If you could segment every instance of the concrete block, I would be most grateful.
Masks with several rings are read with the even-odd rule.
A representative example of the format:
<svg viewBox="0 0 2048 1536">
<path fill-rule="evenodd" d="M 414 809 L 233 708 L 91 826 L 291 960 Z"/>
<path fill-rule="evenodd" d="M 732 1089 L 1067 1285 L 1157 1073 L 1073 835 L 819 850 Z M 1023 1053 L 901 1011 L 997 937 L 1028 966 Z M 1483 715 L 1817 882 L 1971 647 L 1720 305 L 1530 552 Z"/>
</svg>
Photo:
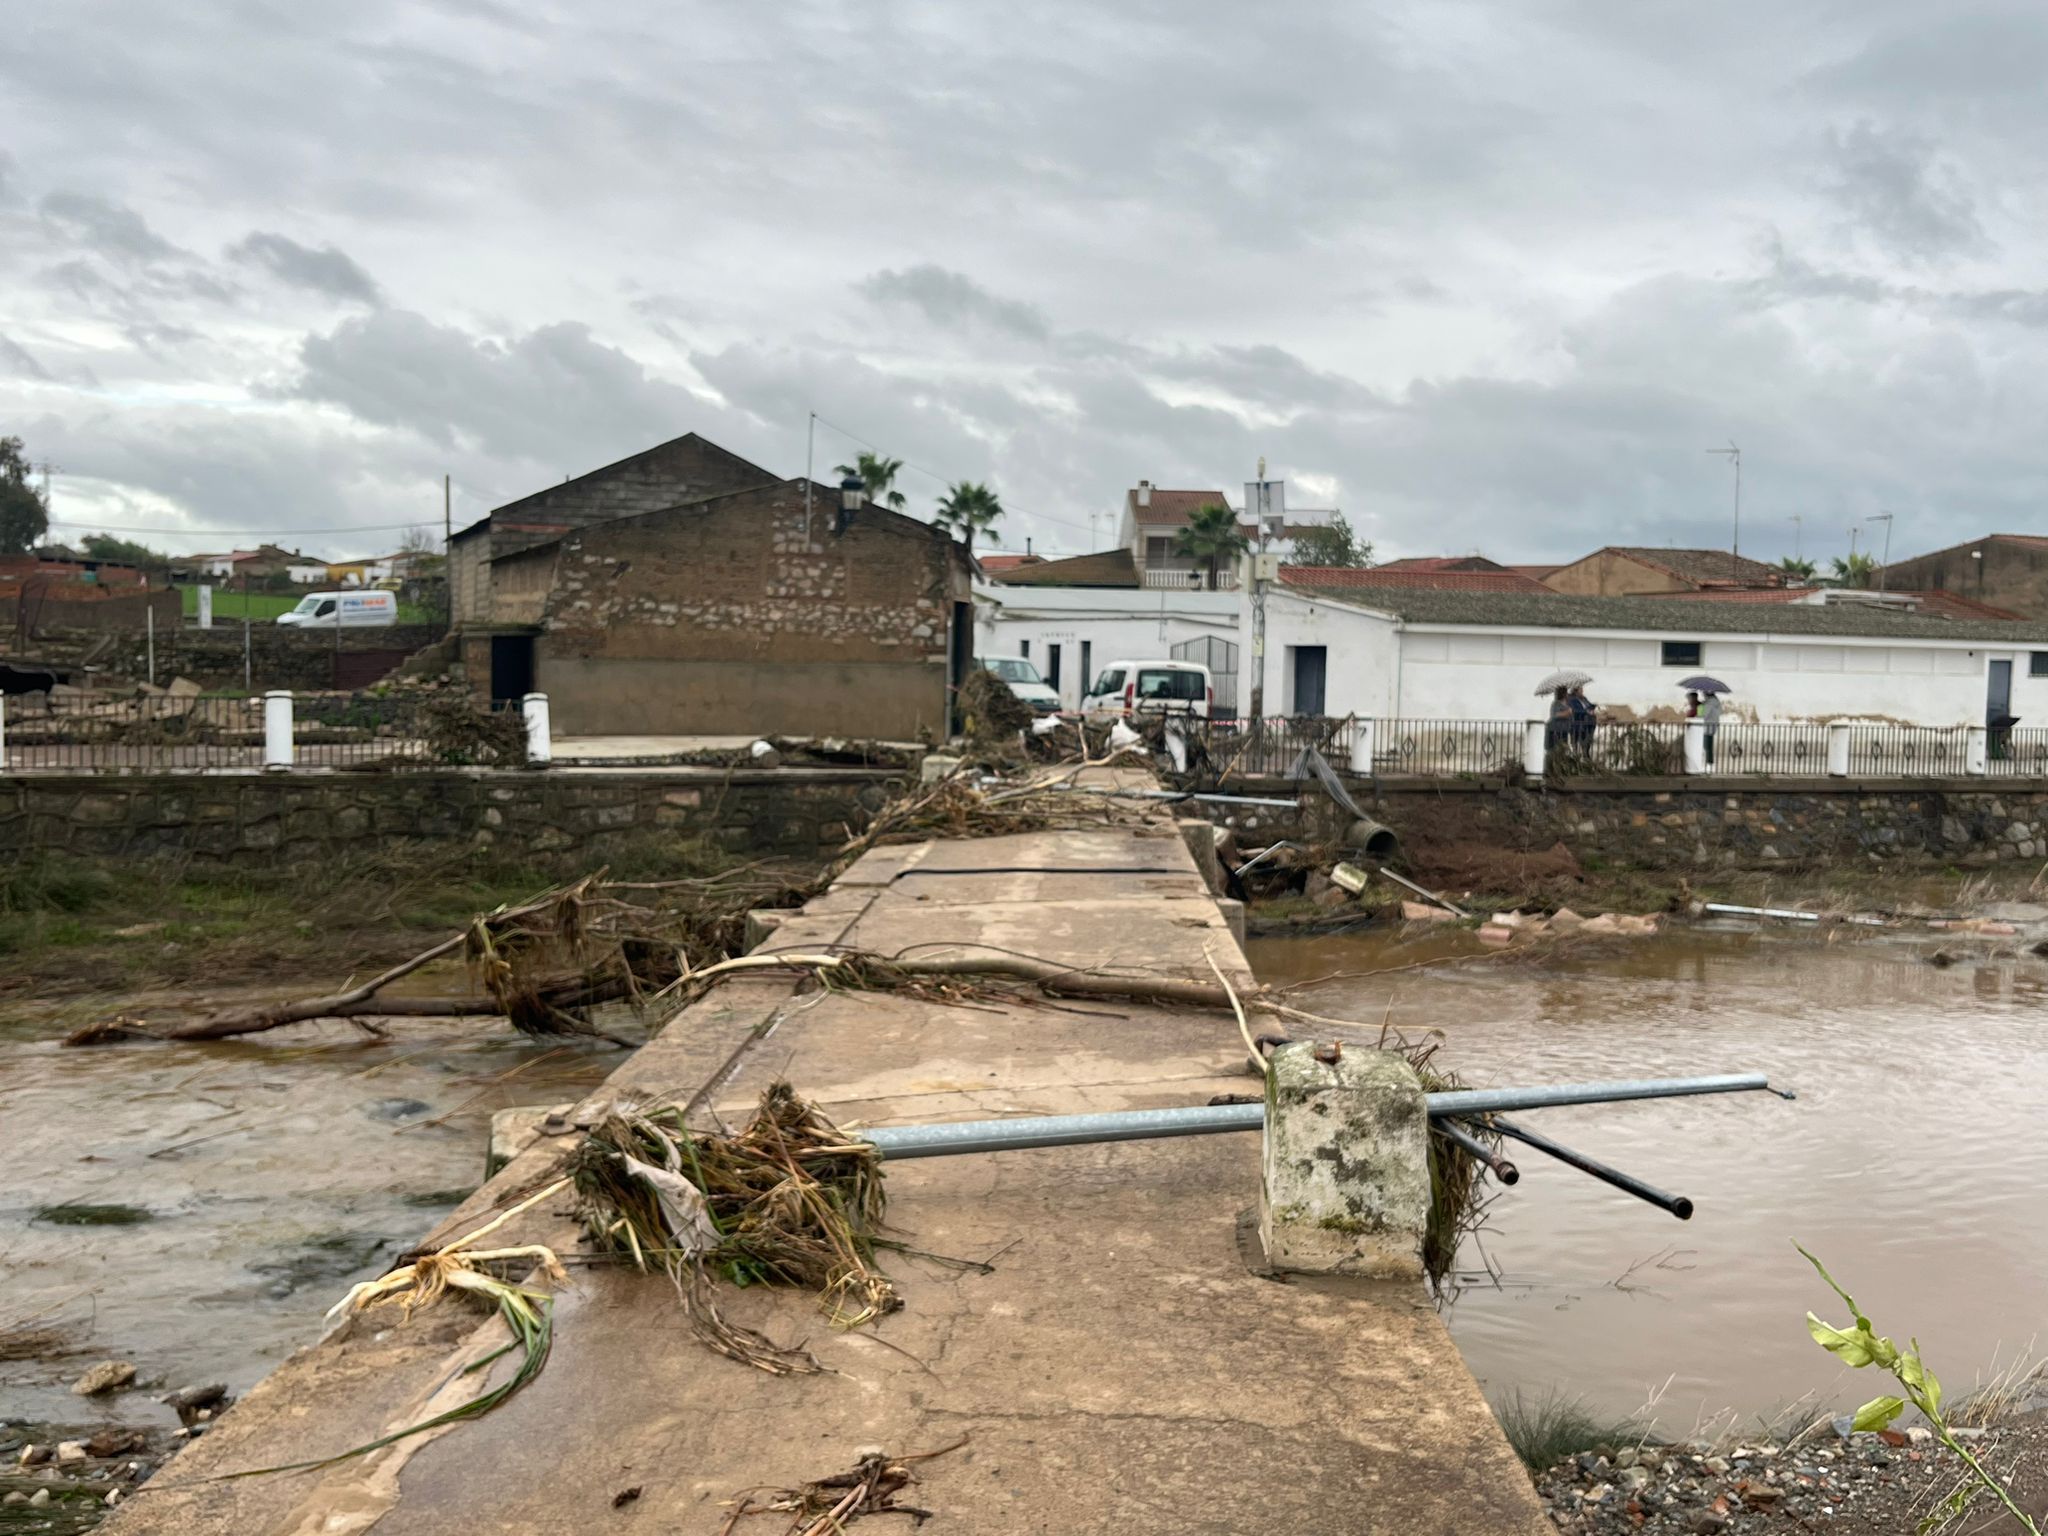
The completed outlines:
<svg viewBox="0 0 2048 1536">
<path fill-rule="evenodd" d="M 958 755 L 932 753 L 924 757 L 920 766 L 920 782 L 926 784 L 934 783 L 952 773 L 960 765 L 961 759 Z"/>
<path fill-rule="evenodd" d="M 744 952 L 750 953 L 769 941 L 776 931 L 794 915 L 792 910 L 756 909 L 746 913 L 743 944 Z"/>
<path fill-rule="evenodd" d="M 1241 950 L 1246 942 L 1246 923 L 1244 903 L 1233 898 L 1217 897 L 1217 906 Z"/>
<path fill-rule="evenodd" d="M 498 1110 L 492 1115 L 485 1174 L 486 1179 L 493 1177 L 521 1153 L 546 1135 L 561 1134 L 568 1129 L 567 1116 L 574 1105 L 563 1104 L 552 1106 L 517 1106 Z"/>
<path fill-rule="evenodd" d="M 1216 826 L 1204 818 L 1183 818 L 1176 821 L 1176 825 L 1211 894 L 1221 894 L 1225 888 L 1222 869 L 1216 849 Z"/>
<path fill-rule="evenodd" d="M 1346 1045 L 1328 1061 L 1333 1048 L 1300 1041 L 1275 1050 L 1268 1071 L 1259 1231 L 1270 1263 L 1278 1270 L 1402 1280 L 1421 1279 L 1420 1247 L 1430 1205 L 1426 1104 L 1419 1080 L 1405 1060 L 1391 1053 Z"/>
</svg>

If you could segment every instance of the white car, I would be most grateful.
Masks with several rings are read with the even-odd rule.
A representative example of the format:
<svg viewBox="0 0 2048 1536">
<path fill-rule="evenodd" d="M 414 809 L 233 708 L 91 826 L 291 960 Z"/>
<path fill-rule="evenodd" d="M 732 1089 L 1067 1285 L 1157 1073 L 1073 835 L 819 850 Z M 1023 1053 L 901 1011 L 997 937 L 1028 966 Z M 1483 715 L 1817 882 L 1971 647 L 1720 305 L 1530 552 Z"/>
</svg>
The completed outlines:
<svg viewBox="0 0 2048 1536">
<path fill-rule="evenodd" d="M 1040 714 L 1057 713 L 1061 707 L 1059 696 L 1044 680 L 1032 662 L 1022 657 L 983 657 L 980 664 L 1004 682 L 1016 696 Z"/>
<path fill-rule="evenodd" d="M 1209 719 L 1213 703 L 1213 681 L 1208 668 L 1195 662 L 1163 660 L 1114 660 L 1101 670 L 1083 701 L 1083 714 L 1127 717 L 1142 713 L 1174 713 Z"/>
</svg>

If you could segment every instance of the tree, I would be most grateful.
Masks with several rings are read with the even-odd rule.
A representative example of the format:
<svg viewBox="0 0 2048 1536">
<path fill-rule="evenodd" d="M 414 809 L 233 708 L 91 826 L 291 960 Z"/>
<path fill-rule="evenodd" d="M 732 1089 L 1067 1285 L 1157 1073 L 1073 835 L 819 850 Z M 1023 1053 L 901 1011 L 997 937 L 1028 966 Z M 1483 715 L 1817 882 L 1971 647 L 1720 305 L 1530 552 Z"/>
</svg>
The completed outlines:
<svg viewBox="0 0 2048 1536">
<path fill-rule="evenodd" d="M 1789 557 L 1783 557 L 1779 563 L 1779 569 L 1797 583 L 1810 583 L 1815 577 L 1817 568 L 1815 562 L 1809 559 Z"/>
<path fill-rule="evenodd" d="M 904 494 L 893 489 L 893 483 L 903 467 L 903 461 L 861 452 L 853 465 L 840 464 L 834 471 L 843 478 L 854 477 L 863 481 L 869 500 L 900 511 L 905 505 L 907 499 Z"/>
<path fill-rule="evenodd" d="M 1294 536 L 1295 563 L 1309 566 L 1361 568 L 1372 564 L 1374 550 L 1371 541 L 1360 541 L 1342 513 L 1335 513 L 1328 525 L 1307 527 Z"/>
<path fill-rule="evenodd" d="M 1223 504 L 1210 504 L 1198 508 L 1190 517 L 1188 525 L 1176 534 L 1175 552 L 1203 563 L 1208 575 L 1209 590 L 1217 589 L 1219 565 L 1226 559 L 1234 560 L 1250 548 L 1250 542 L 1239 526 L 1236 514 Z"/>
<path fill-rule="evenodd" d="M 997 495 L 985 484 L 963 481 L 949 486 L 947 497 L 940 502 L 935 519 L 936 525 L 958 534 L 971 554 L 976 535 L 989 529 L 1004 516 L 1004 510 Z"/>
<path fill-rule="evenodd" d="M 169 565 L 170 557 L 141 543 L 103 533 L 93 533 L 85 536 L 81 542 L 82 551 L 94 560 L 132 566 L 147 570 L 163 569 Z"/>
<path fill-rule="evenodd" d="M 1877 567 L 1876 559 L 1869 554 L 1858 552 L 1845 557 L 1835 557 L 1832 562 L 1835 584 L 1842 587 L 1862 589 L 1870 586 Z"/>
<path fill-rule="evenodd" d="M 47 510 L 43 498 L 29 483 L 29 466 L 20 437 L 0 437 L 0 554 L 20 554 L 30 552 L 48 532 Z"/>
</svg>

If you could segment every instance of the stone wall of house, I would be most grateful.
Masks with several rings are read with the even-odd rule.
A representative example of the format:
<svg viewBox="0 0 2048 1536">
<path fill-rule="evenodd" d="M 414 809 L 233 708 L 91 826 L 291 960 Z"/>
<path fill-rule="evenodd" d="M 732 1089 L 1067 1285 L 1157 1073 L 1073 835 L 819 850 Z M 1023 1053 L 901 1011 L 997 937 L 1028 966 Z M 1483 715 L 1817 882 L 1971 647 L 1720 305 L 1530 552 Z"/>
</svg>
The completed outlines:
<svg viewBox="0 0 2048 1536">
<path fill-rule="evenodd" d="M 1585 783 L 1533 789 L 1492 783 L 1449 783 L 1429 788 L 1386 788 L 1375 800 L 1363 784 L 1353 790 L 1362 806 L 1411 844 L 1480 843 L 1505 849 L 1541 850 L 1562 842 L 1581 861 L 1649 870 L 1816 868 L 1849 861 L 1900 860 L 1978 868 L 2010 860 L 2048 860 L 2048 785 L 1989 785 L 1980 777 L 1875 784 L 1847 781 L 1761 779 L 1707 786 L 1692 780 Z M 1250 844 L 1270 836 L 1335 837 L 1345 819 L 1319 790 L 1310 790 L 1298 812 L 1216 807 L 1233 813 Z M 1294 786 L 1272 781 L 1251 793 L 1289 794 Z"/>
<path fill-rule="evenodd" d="M 800 481 L 583 529 L 553 544 L 498 561 L 507 588 L 534 589 L 527 566 L 549 565 L 535 654 L 537 686 L 549 695 L 561 734 L 835 734 L 898 740 L 947 731 L 950 635 L 958 606 L 970 600 L 968 573 L 958 545 L 930 526 L 884 509 L 867 507 L 842 524 L 835 497 L 818 488 L 807 511 Z"/>
<path fill-rule="evenodd" d="M 732 852 L 813 856 L 836 849 L 901 783 L 900 773 L 851 768 L 618 772 L 441 771 L 374 776 L 302 774 L 23 776 L 0 778 L 0 859 L 40 852 L 119 858 L 171 854 L 227 863 L 305 862 L 385 838 L 514 852 L 603 854 L 608 843 L 652 833 L 707 839 Z"/>
</svg>

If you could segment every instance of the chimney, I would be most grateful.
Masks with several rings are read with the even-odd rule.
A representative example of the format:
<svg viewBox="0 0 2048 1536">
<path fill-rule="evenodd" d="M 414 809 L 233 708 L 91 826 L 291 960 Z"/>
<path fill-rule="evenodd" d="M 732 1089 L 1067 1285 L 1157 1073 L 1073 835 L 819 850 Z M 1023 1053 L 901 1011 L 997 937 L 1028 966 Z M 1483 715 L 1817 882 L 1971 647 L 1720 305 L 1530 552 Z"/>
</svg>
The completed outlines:
<svg viewBox="0 0 2048 1536">
<path fill-rule="evenodd" d="M 1026 549 L 1025 553 L 1028 559 L 1032 554 L 1032 541 L 1031 536 L 1027 535 L 1026 544 Z"/>
<path fill-rule="evenodd" d="M 1152 487 L 1149 480 L 1140 480 L 1136 492 L 1136 505 L 1141 508 L 1148 508 L 1151 504 Z"/>
</svg>

